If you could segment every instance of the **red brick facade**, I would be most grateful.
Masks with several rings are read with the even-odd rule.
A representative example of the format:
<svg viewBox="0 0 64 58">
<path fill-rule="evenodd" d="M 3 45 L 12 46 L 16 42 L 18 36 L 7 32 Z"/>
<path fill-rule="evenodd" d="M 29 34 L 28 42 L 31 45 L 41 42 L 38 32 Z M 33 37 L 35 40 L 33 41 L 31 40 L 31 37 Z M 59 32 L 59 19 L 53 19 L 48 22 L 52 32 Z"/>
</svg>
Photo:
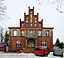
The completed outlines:
<svg viewBox="0 0 64 58">
<path fill-rule="evenodd" d="M 42 46 L 41 45 L 49 48 L 50 51 L 52 51 L 53 47 L 53 27 L 43 27 L 43 19 L 40 21 L 38 21 L 38 12 L 37 15 L 34 15 L 34 6 L 33 9 L 32 8 L 31 10 L 29 6 L 29 14 L 27 16 L 25 12 L 24 14 L 24 22 L 23 20 L 22 22 L 20 18 L 20 27 L 9 27 L 9 50 L 12 51 L 26 52 L 33 52 L 34 48 L 34 47 L 38 46 Z"/>
</svg>

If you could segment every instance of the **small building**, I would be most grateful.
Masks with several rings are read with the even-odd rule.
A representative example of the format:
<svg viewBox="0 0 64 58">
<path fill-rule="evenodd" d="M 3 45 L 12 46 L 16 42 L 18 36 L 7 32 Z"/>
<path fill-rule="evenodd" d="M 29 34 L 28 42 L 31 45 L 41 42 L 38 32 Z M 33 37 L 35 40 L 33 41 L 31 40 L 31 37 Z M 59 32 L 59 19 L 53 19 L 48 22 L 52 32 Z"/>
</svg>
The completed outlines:
<svg viewBox="0 0 64 58">
<path fill-rule="evenodd" d="M 0 43 L 0 51 L 4 51 L 4 44 Z"/>
<path fill-rule="evenodd" d="M 50 51 L 54 50 L 53 49 L 53 29 L 55 28 L 51 27 L 43 27 L 43 18 L 41 21 L 37 21 L 39 20 L 39 16 L 38 18 L 39 14 L 38 12 L 37 15 L 34 15 L 34 6 L 33 9 L 30 9 L 30 7 L 28 8 L 29 10 L 28 14 L 27 16 L 25 12 L 24 15 L 24 22 L 23 20 L 22 22 L 20 18 L 20 24 L 19 23 L 20 27 L 8 27 L 9 29 L 9 50 L 12 51 L 16 51 L 21 52 L 19 51 L 24 52 L 33 52 L 34 48 L 37 46 L 41 46 L 41 45 L 49 48 Z"/>
</svg>

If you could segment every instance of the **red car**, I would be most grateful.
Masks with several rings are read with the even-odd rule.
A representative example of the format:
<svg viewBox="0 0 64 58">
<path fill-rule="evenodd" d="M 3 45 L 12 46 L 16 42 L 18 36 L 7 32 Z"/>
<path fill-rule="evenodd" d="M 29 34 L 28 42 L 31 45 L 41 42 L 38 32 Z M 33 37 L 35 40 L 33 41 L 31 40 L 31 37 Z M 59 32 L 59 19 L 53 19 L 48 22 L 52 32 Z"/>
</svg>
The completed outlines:
<svg viewBox="0 0 64 58">
<path fill-rule="evenodd" d="M 49 49 L 47 48 L 45 48 L 41 46 L 37 47 L 34 49 L 34 54 L 36 55 L 45 56 L 49 54 Z"/>
</svg>

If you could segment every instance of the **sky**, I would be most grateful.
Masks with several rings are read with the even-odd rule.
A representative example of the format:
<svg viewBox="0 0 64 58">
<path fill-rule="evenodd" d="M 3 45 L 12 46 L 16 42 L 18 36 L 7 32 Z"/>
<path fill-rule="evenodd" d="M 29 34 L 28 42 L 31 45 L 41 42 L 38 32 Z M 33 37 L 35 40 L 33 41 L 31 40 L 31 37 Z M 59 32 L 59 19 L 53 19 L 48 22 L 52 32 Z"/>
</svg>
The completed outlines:
<svg viewBox="0 0 64 58">
<path fill-rule="evenodd" d="M 24 18 L 24 13 L 25 11 L 28 15 L 28 8 L 30 5 L 30 8 L 33 8 L 34 5 L 34 8 L 35 14 L 39 13 L 39 20 L 40 22 L 42 18 L 43 20 L 43 26 L 46 27 L 44 26 L 49 27 L 54 27 L 53 34 L 53 40 L 54 44 L 55 42 L 58 37 L 60 41 L 63 42 L 64 42 L 64 13 L 59 13 L 56 9 L 56 5 L 54 4 L 48 3 L 48 1 L 44 0 L 45 1 L 41 0 L 41 4 L 40 5 L 38 1 L 40 0 L 5 0 L 4 3 L 4 4 L 7 8 L 6 11 L 6 15 L 10 17 L 9 19 L 4 19 L 8 21 L 7 22 L 3 22 L 6 24 L 6 27 L 17 26 L 19 26 L 19 20 L 20 18 L 23 22 Z M 5 27 L 5 25 L 3 24 L 2 25 Z"/>
</svg>

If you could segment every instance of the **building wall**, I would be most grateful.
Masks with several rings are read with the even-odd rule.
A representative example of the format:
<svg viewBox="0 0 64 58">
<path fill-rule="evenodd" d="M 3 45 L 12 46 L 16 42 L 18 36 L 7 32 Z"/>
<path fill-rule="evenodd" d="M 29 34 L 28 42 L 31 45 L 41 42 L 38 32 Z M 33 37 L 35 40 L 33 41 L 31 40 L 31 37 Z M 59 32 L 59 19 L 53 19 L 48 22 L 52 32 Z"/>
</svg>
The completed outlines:
<svg viewBox="0 0 64 58">
<path fill-rule="evenodd" d="M 28 31 L 34 31 L 35 30 L 35 37 L 33 36 L 35 38 L 36 37 L 36 39 L 35 39 L 35 46 L 34 46 L 35 47 L 35 46 L 41 46 L 43 40 L 44 41 L 45 39 L 47 47 L 50 49 L 51 52 L 53 48 L 53 28 L 50 27 L 43 27 L 43 19 L 41 21 L 38 21 L 38 12 L 37 15 L 34 15 L 34 6 L 33 9 L 30 9 L 30 7 L 29 7 L 29 12 L 27 16 L 26 13 L 24 13 L 24 21 L 21 21 L 21 19 L 20 19 L 20 27 L 9 27 L 10 30 L 9 30 L 9 50 L 13 51 L 13 50 L 16 50 L 17 51 L 17 50 L 23 50 L 23 51 L 26 51 L 29 52 L 30 51 L 30 52 L 33 52 L 34 48 L 33 47 L 29 47 L 27 46 L 27 40 L 26 37 L 30 37 L 30 34 L 28 34 Z M 19 40 L 21 41 L 21 47 L 19 48 L 16 47 L 16 41 Z M 22 36 L 22 31 L 26 31 L 26 35 L 25 36 Z M 14 35 L 14 31 L 17 31 L 17 33 L 16 36 Z M 41 31 L 41 36 L 39 36 L 39 31 Z M 35 20 L 37 21 L 35 22 Z M 28 20 L 26 21 L 26 20 Z M 37 24 L 35 25 L 35 24 Z M 32 21 L 31 20 L 32 20 Z M 28 22 L 27 22 L 28 21 Z M 31 25 L 32 24 L 32 25 Z"/>
<path fill-rule="evenodd" d="M 53 46 L 53 42 L 51 43 L 52 38 L 50 36 L 46 37 L 44 36 L 42 37 L 38 37 L 37 42 L 37 46 L 41 46 L 42 42 L 42 41 L 46 41 L 46 45 L 49 49 L 51 51 L 54 49 L 50 47 Z"/>
<path fill-rule="evenodd" d="M 11 39 L 10 44 L 11 43 L 11 49 L 9 48 L 11 50 L 23 49 L 26 45 L 25 46 L 26 42 L 25 37 L 15 36 L 16 37 L 12 36 Z M 21 41 L 21 47 L 19 48 L 16 47 L 16 43 L 18 39 L 19 40 Z M 12 41 L 12 44 L 11 42 L 11 41 Z"/>
</svg>

